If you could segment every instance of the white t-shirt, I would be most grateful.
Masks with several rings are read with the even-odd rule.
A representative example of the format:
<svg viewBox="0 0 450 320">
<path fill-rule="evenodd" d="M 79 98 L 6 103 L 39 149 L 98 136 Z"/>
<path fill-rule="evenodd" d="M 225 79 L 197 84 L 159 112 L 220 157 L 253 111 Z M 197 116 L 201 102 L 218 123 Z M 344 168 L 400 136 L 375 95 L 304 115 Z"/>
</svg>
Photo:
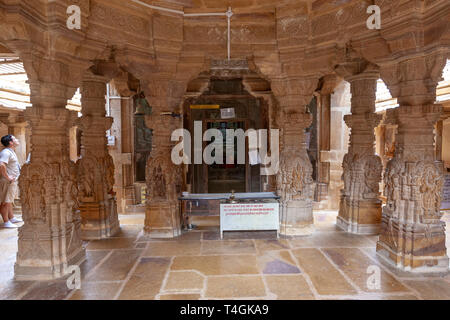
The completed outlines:
<svg viewBox="0 0 450 320">
<path fill-rule="evenodd" d="M 17 179 L 20 175 L 20 165 L 17 157 L 15 152 L 11 149 L 10 148 L 6 148 L 0 152 L 0 162 L 1 162 L 5 163 L 8 175 Z"/>
</svg>

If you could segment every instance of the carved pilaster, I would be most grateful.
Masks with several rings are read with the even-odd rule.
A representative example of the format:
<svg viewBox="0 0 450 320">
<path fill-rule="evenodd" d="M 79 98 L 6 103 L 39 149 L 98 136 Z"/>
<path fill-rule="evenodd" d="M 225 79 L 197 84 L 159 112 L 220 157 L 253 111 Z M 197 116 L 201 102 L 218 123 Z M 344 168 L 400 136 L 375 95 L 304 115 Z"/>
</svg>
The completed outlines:
<svg viewBox="0 0 450 320">
<path fill-rule="evenodd" d="M 273 82 L 272 89 L 277 98 L 282 109 L 281 123 L 282 125 L 282 149 L 280 157 L 280 169 L 277 178 L 277 188 L 281 197 L 281 221 L 280 232 L 284 235 L 309 235 L 313 233 L 314 229 L 313 208 L 314 182 L 312 178 L 312 165 L 307 154 L 305 130 L 311 125 L 312 119 L 311 114 L 306 113 L 306 107 L 313 97 L 313 93 L 317 87 L 318 79 L 314 78 L 307 79 Z"/>
<path fill-rule="evenodd" d="M 81 158 L 77 163 L 78 171 L 78 179 L 81 203 L 80 208 L 82 220 L 82 238 L 86 240 L 101 239 L 112 236 L 118 232 L 120 227 L 117 210 L 116 198 L 113 190 L 114 184 L 114 165 L 113 160 L 107 149 L 106 131 L 110 129 L 114 120 L 110 117 L 106 117 L 105 105 L 106 85 L 108 79 L 90 74 L 84 78 L 81 91 L 82 95 L 82 109 L 83 117 L 78 120 L 78 125 L 82 132 L 81 145 L 82 143 Z"/>
<path fill-rule="evenodd" d="M 386 262 L 402 270 L 421 273 L 447 272 L 449 264 L 445 244 L 445 223 L 440 220 L 442 215 L 440 210 L 443 181 L 443 163 L 436 160 L 433 129 L 442 112 L 442 106 L 434 104 L 436 89 L 445 60 L 437 55 L 410 59 L 390 66 L 385 66 L 382 74 L 386 75 L 386 82 L 392 93 L 398 96 L 400 107 L 392 110 L 388 114 L 389 121 L 397 123 L 398 127 L 395 156 L 388 164 L 384 176 L 387 203 L 383 210 L 381 235 L 377 244 L 377 254 Z"/>
<path fill-rule="evenodd" d="M 182 83 L 167 81 L 162 80 L 148 83 L 146 93 L 148 102 L 152 107 L 152 115 L 146 116 L 146 125 L 153 130 L 152 145 L 152 150 L 146 166 L 146 178 L 148 194 L 146 206 L 146 215 L 144 232 L 146 236 L 153 238 L 171 238 L 181 235 L 181 221 L 178 198 L 182 190 L 181 191 L 183 181 L 182 176 L 183 173 L 182 166 L 177 166 L 172 162 L 171 155 L 173 144 L 171 137 L 173 130 L 182 128 L 182 123 L 180 119 L 174 118 L 170 115 L 163 115 L 160 113 L 175 112 L 179 112 L 179 108 L 181 103 L 181 97 L 185 89 Z"/>
<path fill-rule="evenodd" d="M 344 117 L 345 122 L 351 130 L 349 149 L 343 160 L 343 176 L 344 188 L 341 192 L 339 211 L 337 219 L 337 226 L 348 232 L 362 234 L 379 234 L 381 219 L 381 201 L 379 197 L 379 185 L 382 173 L 382 161 L 375 153 L 375 139 L 374 130 L 381 120 L 382 116 L 375 113 L 376 90 L 379 74 L 376 67 L 364 61 L 356 60 L 338 67 L 337 71 L 342 74 L 351 85 L 352 101 L 351 109 L 352 114 Z"/>
<path fill-rule="evenodd" d="M 81 264 L 85 258 L 85 253 L 80 236 L 80 226 L 81 222 L 78 207 L 78 194 L 76 168 L 74 163 L 69 160 L 69 148 L 68 129 L 76 118 L 76 114 L 65 109 L 64 104 L 54 108 L 48 107 L 50 103 L 47 100 L 47 107 L 36 105 L 25 111 L 25 118 L 29 122 L 32 134 L 31 139 L 32 148 L 31 161 L 23 166 L 19 180 L 24 226 L 19 229 L 18 251 L 15 269 L 15 279 L 20 280 L 44 280 L 62 277 L 66 274 L 68 266 Z M 54 100 L 55 106 L 59 103 Z"/>
</svg>

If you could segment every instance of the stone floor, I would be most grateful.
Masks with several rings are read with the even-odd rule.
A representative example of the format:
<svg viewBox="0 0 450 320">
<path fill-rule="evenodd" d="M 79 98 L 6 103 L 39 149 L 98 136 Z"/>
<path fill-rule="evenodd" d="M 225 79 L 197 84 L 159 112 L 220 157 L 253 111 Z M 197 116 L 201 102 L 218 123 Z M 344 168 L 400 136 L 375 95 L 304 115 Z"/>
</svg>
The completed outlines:
<svg viewBox="0 0 450 320">
<path fill-rule="evenodd" d="M 277 240 L 275 233 L 227 233 L 224 240 L 220 240 L 215 220 L 193 221 L 199 225 L 198 229 L 172 240 L 149 240 L 142 237 L 143 215 L 120 216 L 122 231 L 115 237 L 107 240 L 86 242 L 87 261 L 82 265 L 82 290 L 68 290 L 65 280 L 42 282 L 13 282 L 13 269 L 17 247 L 17 230 L 0 229 L 0 299 L 156 299 L 164 300 L 225 299 L 450 299 L 450 275 L 443 277 L 424 277 L 398 274 L 380 264 L 375 254 L 376 236 L 354 236 L 337 230 L 335 226 L 336 212 L 319 211 L 315 215 L 316 232 L 313 236 Z M 381 290 L 372 290 L 367 287 L 367 268 L 372 265 L 381 266 Z M 445 214 L 444 220 L 450 224 L 450 214 Z M 448 233 L 446 248 L 450 247 L 450 233 Z"/>
</svg>

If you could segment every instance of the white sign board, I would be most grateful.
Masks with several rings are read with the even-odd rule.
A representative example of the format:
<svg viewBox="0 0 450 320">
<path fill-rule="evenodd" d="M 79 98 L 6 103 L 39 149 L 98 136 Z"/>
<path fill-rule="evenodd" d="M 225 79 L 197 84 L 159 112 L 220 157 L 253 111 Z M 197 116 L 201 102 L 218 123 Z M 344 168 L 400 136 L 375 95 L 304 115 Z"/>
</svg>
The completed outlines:
<svg viewBox="0 0 450 320">
<path fill-rule="evenodd" d="M 107 136 L 108 141 L 107 145 L 108 143 L 108 146 L 115 146 L 116 140 L 115 141 L 115 136 Z"/>
<path fill-rule="evenodd" d="M 234 203 L 236 204 L 222 203 L 220 206 L 220 226 L 221 236 L 223 239 L 223 231 L 254 231 L 259 230 L 263 231 L 272 230 L 276 230 L 278 237 L 279 229 L 279 202 L 261 202 L 259 203 Z"/>
<path fill-rule="evenodd" d="M 235 109 L 233 108 L 224 108 L 226 109 L 221 109 L 221 118 L 224 119 L 231 119 L 235 118 Z"/>
</svg>

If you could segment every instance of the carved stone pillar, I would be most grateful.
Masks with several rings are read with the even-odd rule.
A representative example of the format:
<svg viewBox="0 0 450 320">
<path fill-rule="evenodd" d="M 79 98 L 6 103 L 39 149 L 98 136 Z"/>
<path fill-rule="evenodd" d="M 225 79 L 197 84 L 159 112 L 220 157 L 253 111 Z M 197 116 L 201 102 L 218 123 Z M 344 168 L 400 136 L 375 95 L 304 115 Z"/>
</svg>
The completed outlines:
<svg viewBox="0 0 450 320">
<path fill-rule="evenodd" d="M 330 198 L 330 186 L 331 165 L 330 161 L 331 141 L 331 96 L 337 86 L 342 80 L 341 78 L 335 75 L 327 75 L 322 78 L 319 84 L 319 89 L 315 93 L 317 100 L 317 118 L 318 116 L 317 126 L 319 151 L 319 155 L 317 173 L 317 184 L 315 197 L 319 208 L 324 209 L 330 206 L 330 204 L 336 206 Z"/>
<path fill-rule="evenodd" d="M 383 67 L 382 74 L 393 96 L 398 98 L 400 107 L 390 110 L 387 121 L 394 122 L 398 125 L 395 156 L 387 165 L 384 178 L 387 203 L 383 210 L 381 235 L 377 244 L 377 253 L 382 260 L 404 271 L 422 273 L 447 272 L 449 264 L 445 243 L 445 223 L 440 220 L 442 215 L 440 210 L 443 181 L 443 163 L 436 160 L 433 129 L 442 112 L 442 106 L 435 104 L 436 87 L 446 60 L 441 54 L 410 59 Z"/>
<path fill-rule="evenodd" d="M 21 175 L 19 180 L 24 226 L 19 229 L 18 250 L 15 268 L 15 279 L 20 280 L 47 280 L 61 277 L 66 274 L 68 266 L 81 264 L 85 259 L 85 253 L 80 236 L 80 219 L 77 199 L 78 195 L 76 171 L 76 165 L 69 160 L 69 144 L 68 131 L 76 117 L 76 113 L 68 111 L 65 107 L 68 99 L 74 94 L 76 88 L 70 88 L 61 84 L 30 81 L 32 108 L 28 108 L 25 112 L 25 118 L 29 123 L 31 130 L 31 161 L 22 167 Z"/>
<path fill-rule="evenodd" d="M 435 128 L 436 132 L 435 137 L 436 135 L 436 142 L 435 140 L 436 148 L 435 146 L 436 156 L 436 160 L 441 161 L 442 161 L 442 157 L 443 139 L 443 123 L 447 117 L 441 116 L 439 121 L 436 124 Z"/>
<path fill-rule="evenodd" d="M 152 145 L 152 150 L 146 166 L 146 179 L 148 194 L 146 206 L 146 215 L 144 232 L 146 236 L 153 238 L 170 238 L 179 236 L 181 233 L 181 221 L 178 198 L 181 192 L 183 171 L 182 166 L 178 166 L 173 163 L 171 157 L 172 148 L 174 144 L 171 140 L 171 135 L 173 130 L 182 128 L 182 120 L 171 115 L 164 115 L 161 113 L 167 113 L 178 112 L 181 104 L 181 97 L 184 92 L 184 86 L 176 82 L 162 80 L 160 81 L 152 81 L 146 85 L 147 100 L 152 107 L 152 115 L 146 117 L 146 125 L 153 130 Z"/>
<path fill-rule="evenodd" d="M 114 185 L 114 162 L 108 151 L 106 131 L 110 129 L 113 121 L 112 117 L 106 117 L 105 101 L 107 79 L 101 76 L 90 74 L 83 79 L 81 91 L 82 97 L 82 117 L 78 121 L 78 126 L 82 130 L 81 145 L 81 158 L 78 162 L 78 179 L 81 203 L 80 208 L 82 220 L 81 233 L 84 240 L 102 239 L 112 236 L 118 232 L 120 228 L 118 217 L 116 199 L 113 189 Z"/>
<path fill-rule="evenodd" d="M 375 153 L 375 137 L 374 130 L 381 120 L 382 116 L 375 113 L 376 90 L 379 73 L 374 66 L 361 61 L 357 61 L 343 65 L 337 68 L 338 72 L 342 73 L 351 85 L 352 101 L 351 110 L 352 114 L 344 117 L 345 122 L 351 130 L 349 149 L 343 160 L 343 174 L 344 188 L 341 193 L 339 212 L 337 219 L 337 226 L 345 231 L 360 234 L 379 234 L 381 219 L 381 207 L 382 203 L 379 197 L 379 193 L 382 171 L 382 161 Z"/>
<path fill-rule="evenodd" d="M 312 165 L 309 159 L 307 152 L 305 129 L 309 127 L 312 122 L 312 115 L 306 112 L 306 107 L 311 100 L 318 83 L 318 78 L 273 82 L 272 89 L 277 97 L 282 111 L 281 121 L 282 127 L 282 150 L 280 154 L 280 161 L 279 172 L 277 178 L 277 184 L 278 192 L 281 197 L 281 219 L 280 234 L 291 236 L 302 235 L 308 235 L 312 234 L 314 230 L 313 207 L 314 185 L 312 177 Z"/>
</svg>

